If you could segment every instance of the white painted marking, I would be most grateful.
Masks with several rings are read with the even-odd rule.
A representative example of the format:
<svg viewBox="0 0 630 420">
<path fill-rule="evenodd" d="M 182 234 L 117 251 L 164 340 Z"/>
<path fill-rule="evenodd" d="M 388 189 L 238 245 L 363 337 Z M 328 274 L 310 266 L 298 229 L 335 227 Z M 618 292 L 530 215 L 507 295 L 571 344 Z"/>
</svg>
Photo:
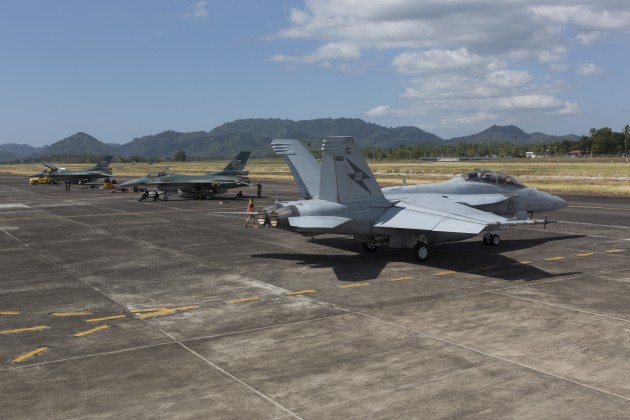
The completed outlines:
<svg viewBox="0 0 630 420">
<path fill-rule="evenodd" d="M 19 209 L 30 208 L 30 206 L 20 203 L 0 203 L 0 209 Z"/>
</svg>

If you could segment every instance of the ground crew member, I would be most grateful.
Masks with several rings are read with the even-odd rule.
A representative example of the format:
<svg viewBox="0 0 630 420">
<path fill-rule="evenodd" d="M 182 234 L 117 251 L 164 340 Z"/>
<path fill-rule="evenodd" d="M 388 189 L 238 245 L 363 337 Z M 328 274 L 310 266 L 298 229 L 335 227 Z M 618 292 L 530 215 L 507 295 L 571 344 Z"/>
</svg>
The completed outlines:
<svg viewBox="0 0 630 420">
<path fill-rule="evenodd" d="M 249 215 L 243 227 L 247 228 L 250 221 L 252 221 L 253 225 L 254 228 L 258 228 L 258 226 L 254 217 L 255 210 L 254 205 L 254 200 L 250 199 L 247 207 L 247 211 Z"/>
<path fill-rule="evenodd" d="M 257 197 L 260 198 L 261 198 L 262 192 L 262 186 L 259 181 L 256 185 L 257 189 Z"/>
</svg>

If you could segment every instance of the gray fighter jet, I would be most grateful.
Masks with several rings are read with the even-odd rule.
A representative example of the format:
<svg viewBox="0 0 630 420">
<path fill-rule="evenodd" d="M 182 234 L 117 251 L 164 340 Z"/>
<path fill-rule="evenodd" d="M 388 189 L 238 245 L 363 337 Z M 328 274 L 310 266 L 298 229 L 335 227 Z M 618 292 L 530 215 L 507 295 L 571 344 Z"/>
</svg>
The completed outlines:
<svg viewBox="0 0 630 420">
<path fill-rule="evenodd" d="M 101 161 L 91 168 L 75 170 L 68 170 L 64 168 L 59 168 L 51 164 L 43 163 L 50 170 L 30 175 L 32 177 L 50 177 L 54 182 L 69 181 L 72 183 L 83 184 L 97 180 L 100 178 L 109 178 L 114 176 L 109 165 L 113 157 L 114 156 L 105 156 Z"/>
<path fill-rule="evenodd" d="M 456 203 L 462 204 L 499 215 L 520 220 L 533 217 L 534 213 L 543 213 L 561 209 L 567 206 L 566 201 L 561 198 L 537 189 L 528 187 L 518 181 L 512 176 L 499 171 L 491 170 L 478 170 L 457 176 L 448 181 L 422 185 L 386 187 L 382 189 L 383 194 L 390 200 L 403 199 L 407 197 L 413 197 L 417 194 L 438 194 L 442 197 Z M 306 148 L 299 141 L 290 139 L 278 139 L 272 141 L 272 147 L 277 154 L 284 156 L 297 184 L 299 190 L 303 197 L 309 199 L 317 195 L 319 190 L 319 182 L 320 164 Z"/>
<path fill-rule="evenodd" d="M 484 244 L 497 246 L 501 242 L 497 232 L 516 225 L 546 224 L 547 220 L 526 219 L 520 220 L 510 219 L 457 202 L 439 193 L 398 194 L 395 198 L 386 196 L 379 187 L 360 149 L 352 137 L 329 137 L 324 140 L 322 147 L 323 153 L 319 178 L 319 189 L 316 195 L 308 181 L 298 182 L 299 189 L 308 189 L 312 199 L 279 202 L 258 212 L 256 218 L 258 225 L 268 225 L 311 236 L 321 234 L 333 234 L 352 235 L 356 241 L 362 242 L 365 250 L 374 251 L 379 246 L 387 246 L 395 248 L 413 248 L 416 260 L 421 262 L 428 258 L 430 244 L 463 240 L 484 233 Z"/>
<path fill-rule="evenodd" d="M 199 175 L 190 175 L 162 172 L 150 173 L 143 177 L 120 184 L 120 188 L 129 188 L 138 187 L 148 189 L 154 189 L 165 193 L 164 197 L 167 199 L 167 193 L 181 191 L 180 197 L 184 198 L 203 199 L 208 199 L 211 195 L 226 193 L 228 189 L 241 187 L 250 185 L 250 179 L 246 176 L 250 173 L 243 169 L 250 155 L 250 151 L 242 151 L 220 171 Z"/>
</svg>

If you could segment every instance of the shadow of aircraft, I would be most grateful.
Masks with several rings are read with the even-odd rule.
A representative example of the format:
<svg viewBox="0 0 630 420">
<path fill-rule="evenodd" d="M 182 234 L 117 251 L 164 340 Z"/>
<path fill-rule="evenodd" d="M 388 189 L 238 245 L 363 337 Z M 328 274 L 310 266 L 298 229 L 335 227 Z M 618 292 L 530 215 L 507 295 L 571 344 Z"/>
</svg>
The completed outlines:
<svg viewBox="0 0 630 420">
<path fill-rule="evenodd" d="M 586 235 L 560 235 L 516 240 L 503 240 L 498 247 L 483 246 L 479 240 L 474 240 L 432 245 L 430 258 L 417 267 L 422 268 L 431 268 L 437 271 L 453 271 L 490 277 L 508 281 L 534 281 L 576 274 L 581 274 L 575 271 L 552 274 L 538 268 L 532 263 L 525 264 L 502 254 L 539 246 L 549 242 L 582 238 Z M 295 253 L 253 253 L 252 258 L 275 259 L 293 261 L 300 265 L 304 265 L 314 268 L 331 268 L 339 281 L 355 282 L 376 279 L 389 263 L 396 262 L 415 264 L 411 250 L 381 247 L 375 252 L 363 252 L 359 244 L 343 236 L 315 238 L 312 242 L 328 247 L 355 253 L 351 255 L 328 254 L 322 253 L 315 254 Z"/>
</svg>

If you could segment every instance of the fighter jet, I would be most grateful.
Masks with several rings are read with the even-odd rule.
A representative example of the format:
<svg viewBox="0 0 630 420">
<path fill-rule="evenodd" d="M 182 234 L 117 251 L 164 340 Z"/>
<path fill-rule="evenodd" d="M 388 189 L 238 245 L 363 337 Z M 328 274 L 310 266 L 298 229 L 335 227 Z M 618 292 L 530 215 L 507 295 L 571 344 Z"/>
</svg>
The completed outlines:
<svg viewBox="0 0 630 420">
<path fill-rule="evenodd" d="M 129 188 L 138 187 L 148 189 L 153 189 L 164 192 L 167 199 L 167 193 L 181 191 L 180 197 L 184 198 L 203 199 L 208 199 L 212 195 L 225 193 L 228 189 L 241 187 L 250 185 L 250 179 L 246 176 L 250 173 L 243 169 L 250 155 L 250 151 L 242 151 L 220 171 L 198 175 L 191 175 L 162 172 L 150 173 L 143 177 L 120 184 L 119 188 Z"/>
<path fill-rule="evenodd" d="M 323 142 L 318 194 L 309 199 L 279 202 L 258 212 L 256 218 L 258 225 L 268 225 L 311 236 L 322 234 L 337 234 L 353 236 L 355 241 L 361 242 L 366 251 L 375 251 L 380 245 L 395 248 L 412 248 L 416 261 L 423 262 L 429 257 L 429 244 L 463 240 L 484 233 L 484 244 L 497 246 L 500 241 L 498 233 L 510 226 L 523 225 L 546 224 L 547 220 L 529 219 L 519 220 L 507 218 L 462 204 L 436 193 L 410 194 L 393 198 L 387 197 L 379 187 L 359 147 L 353 137 L 328 137 Z M 305 182 L 300 188 L 307 186 Z"/>
<path fill-rule="evenodd" d="M 561 198 L 543 191 L 526 186 L 518 181 L 512 176 L 502 172 L 493 170 L 476 170 L 465 174 L 457 176 L 448 181 L 421 185 L 386 187 L 381 190 L 386 198 L 392 200 L 414 197 L 418 194 L 438 194 L 442 197 L 455 203 L 462 204 L 499 215 L 520 220 L 533 217 L 535 213 L 542 213 L 561 209 L 567 206 L 567 202 Z M 272 147 L 277 154 L 284 156 L 297 184 L 299 190 L 303 197 L 309 199 L 314 197 L 319 192 L 319 180 L 320 164 L 306 148 L 299 141 L 290 139 L 278 139 L 272 141 Z"/>
<path fill-rule="evenodd" d="M 68 170 L 64 168 L 59 168 L 51 164 L 44 163 L 42 164 L 50 169 L 42 172 L 31 175 L 31 177 L 50 177 L 54 182 L 69 181 L 72 183 L 83 184 L 97 180 L 100 178 L 109 178 L 114 176 L 109 165 L 113 157 L 114 156 L 105 156 L 101 161 L 91 168 L 75 170 Z"/>
</svg>

